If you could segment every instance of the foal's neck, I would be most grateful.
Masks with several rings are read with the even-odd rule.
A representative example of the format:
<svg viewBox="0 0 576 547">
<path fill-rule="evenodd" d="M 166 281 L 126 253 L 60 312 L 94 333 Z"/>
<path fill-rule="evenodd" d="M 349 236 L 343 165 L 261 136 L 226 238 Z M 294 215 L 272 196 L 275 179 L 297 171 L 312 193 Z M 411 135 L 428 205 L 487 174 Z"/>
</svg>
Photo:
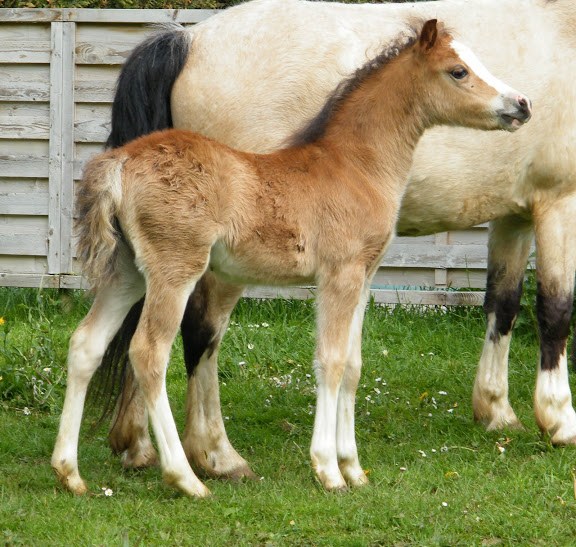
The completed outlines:
<svg viewBox="0 0 576 547">
<path fill-rule="evenodd" d="M 393 186 L 403 191 L 411 166 L 415 148 L 429 122 L 423 103 L 425 99 L 418 74 L 413 65 L 415 62 L 412 50 L 404 53 L 384 67 L 368 77 L 342 104 L 327 127 L 325 135 L 316 143 L 328 149 L 335 149 L 341 157 L 345 157 L 358 169 L 374 179 L 374 183 L 385 183 L 388 187 Z"/>
</svg>

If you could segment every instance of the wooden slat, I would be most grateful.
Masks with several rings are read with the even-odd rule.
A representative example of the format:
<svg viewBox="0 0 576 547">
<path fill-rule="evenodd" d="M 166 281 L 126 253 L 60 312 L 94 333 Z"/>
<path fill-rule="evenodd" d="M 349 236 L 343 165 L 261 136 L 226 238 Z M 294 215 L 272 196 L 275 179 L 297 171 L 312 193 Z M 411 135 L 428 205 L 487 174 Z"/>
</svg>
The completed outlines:
<svg viewBox="0 0 576 547">
<path fill-rule="evenodd" d="M 82 42 L 77 44 L 76 49 L 76 64 L 103 64 L 122 65 L 134 49 L 134 44 L 123 42 L 114 42 L 98 43 L 98 44 Z"/>
<path fill-rule="evenodd" d="M 371 296 L 377 303 L 394 305 L 398 304 L 407 305 L 446 306 L 477 305 L 482 305 L 485 293 L 479 292 L 436 291 L 422 290 L 406 290 L 372 289 Z M 316 293 L 315 287 L 248 287 L 243 296 L 254 298 L 286 298 L 307 299 L 314 298 Z"/>
<path fill-rule="evenodd" d="M 437 268 L 434 273 L 435 275 L 435 281 L 434 285 L 437 287 L 447 287 L 447 272 L 446 268 Z M 447 245 L 449 241 L 448 238 L 449 237 L 447 232 L 443 232 L 434 235 L 434 245 Z"/>
<path fill-rule="evenodd" d="M 112 103 L 114 98 L 115 88 L 115 81 L 75 81 L 75 97 L 77 102 L 104 103 Z"/>
<path fill-rule="evenodd" d="M 65 85 L 64 80 L 63 56 L 64 44 L 63 25 L 59 23 L 51 23 L 51 33 L 50 94 L 50 130 L 49 153 L 50 160 L 49 169 L 49 225 L 48 274 L 59 274 L 61 270 L 61 223 L 62 165 L 63 161 L 62 140 L 64 136 L 64 129 L 62 119 L 65 107 L 63 89 Z"/>
<path fill-rule="evenodd" d="M 62 121 L 62 134 L 61 143 L 62 161 L 61 168 L 60 233 L 60 248 L 61 258 L 59 271 L 49 273 L 70 273 L 72 266 L 72 243 L 74 200 L 74 180 L 73 176 L 74 162 L 74 109 L 66 108 L 66 105 L 73 105 L 75 101 L 74 93 L 75 67 L 74 59 L 75 43 L 75 24 L 71 22 L 61 23 L 63 38 L 62 69 L 62 99 L 63 107 L 61 111 Z"/>
<path fill-rule="evenodd" d="M 4 103 L 0 109 L 0 139 L 47 139 L 49 136 L 49 106 L 46 104 L 30 103 Z"/>
<path fill-rule="evenodd" d="M 30 63 L 41 64 L 50 62 L 50 42 L 44 41 L 16 41 L 2 40 L 0 43 L 0 63 Z"/>
<path fill-rule="evenodd" d="M 424 268 L 472 268 L 487 268 L 487 249 L 482 245 L 414 245 L 392 244 L 383 260 L 382 265 L 407 268 L 413 267 Z"/>
<path fill-rule="evenodd" d="M 21 117 L 16 120 L 12 120 L 0 114 L 0 139 L 47 139 L 49 135 L 49 120 L 44 117 Z"/>
<path fill-rule="evenodd" d="M 210 16 L 216 14 L 218 10 L 201 9 L 185 10 L 173 10 L 151 9 L 142 10 L 122 9 L 72 9 L 17 8 L 13 9 L 0 9 L 0 22 L 14 23 L 19 22 L 34 23 L 64 21 L 91 23 L 162 23 L 167 22 L 196 23 L 206 19 Z"/>
<path fill-rule="evenodd" d="M 60 275 L 60 288 L 69 289 L 90 289 L 89 285 L 87 281 L 79 275 L 68 274 L 70 275 Z"/>
<path fill-rule="evenodd" d="M 60 288 L 60 276 L 56 276 L 36 274 L 28 274 L 24 273 L 20 274 L 0 272 L 0 286 L 9 287 L 26 287 L 35 288 L 39 287 L 48 288 Z"/>
<path fill-rule="evenodd" d="M 77 120 L 75 123 L 75 142 L 90 143 L 105 143 L 111 130 L 111 122 L 109 116 L 105 118 L 97 117 L 86 120 Z"/>
<path fill-rule="evenodd" d="M 48 246 L 46 234 L 36 233 L 8 233 L 0 232 L 0 254 L 11 255 L 13 254 L 18 255 L 41 256 L 46 255 L 48 251 Z"/>
<path fill-rule="evenodd" d="M 49 82 L 25 81 L 8 81 L 4 80 L 0 82 L 0 101 L 49 101 L 50 97 L 49 90 Z"/>
<path fill-rule="evenodd" d="M 62 18 L 61 10 L 49 9 L 23 8 L 13 8 L 9 9 L 0 9 L 0 22 L 7 23 L 37 23 L 57 21 Z"/>
<path fill-rule="evenodd" d="M 44 193 L 8 193 L 0 191 L 0 215 L 48 215 L 48 194 Z"/>
<path fill-rule="evenodd" d="M 4 177 L 27 177 L 48 178 L 48 167 L 49 161 L 48 157 L 42 156 L 14 155 L 0 155 L 0 174 Z"/>
</svg>

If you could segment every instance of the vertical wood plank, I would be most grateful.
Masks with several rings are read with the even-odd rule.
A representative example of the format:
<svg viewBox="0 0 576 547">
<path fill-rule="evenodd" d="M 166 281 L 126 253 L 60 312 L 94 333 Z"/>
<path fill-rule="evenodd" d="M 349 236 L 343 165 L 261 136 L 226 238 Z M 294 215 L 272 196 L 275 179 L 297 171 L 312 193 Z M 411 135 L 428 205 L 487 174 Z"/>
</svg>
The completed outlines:
<svg viewBox="0 0 576 547">
<path fill-rule="evenodd" d="M 74 87 L 75 77 L 75 45 L 76 23 L 70 22 L 62 22 L 63 49 L 62 56 L 62 76 L 63 80 L 62 89 L 62 127 L 63 131 L 61 145 L 62 157 L 61 168 L 62 172 L 61 185 L 61 206 L 60 237 L 61 250 L 60 273 L 72 273 L 73 241 L 74 183 L 73 171 L 74 163 L 74 140 L 75 129 L 74 125 L 75 113 Z"/>
<path fill-rule="evenodd" d="M 62 110 L 66 107 L 62 101 L 63 85 L 63 60 L 62 56 L 63 46 L 63 28 L 61 23 L 52 21 L 51 26 L 50 84 L 50 124 L 49 147 L 49 202 L 48 252 L 47 261 L 49 274 L 60 274 L 61 245 L 60 241 L 61 225 L 61 215 L 60 211 L 61 199 L 62 155 L 61 143 L 63 134 L 62 119 Z"/>
<path fill-rule="evenodd" d="M 435 287 L 440 288 L 445 288 L 447 285 L 447 268 L 438 268 L 434 270 Z M 448 232 L 444 232 L 435 234 L 435 245 L 448 245 Z"/>
</svg>

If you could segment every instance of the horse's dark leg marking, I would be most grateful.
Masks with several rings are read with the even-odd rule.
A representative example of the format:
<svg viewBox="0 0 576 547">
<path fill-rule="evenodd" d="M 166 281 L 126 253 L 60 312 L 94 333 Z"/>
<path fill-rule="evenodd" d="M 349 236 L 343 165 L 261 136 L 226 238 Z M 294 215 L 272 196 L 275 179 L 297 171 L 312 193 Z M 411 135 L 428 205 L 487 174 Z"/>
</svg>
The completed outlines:
<svg viewBox="0 0 576 547">
<path fill-rule="evenodd" d="M 534 222 L 537 248 L 536 269 L 538 283 L 537 296 L 537 314 L 540 338 L 540 363 L 537 376 L 534 398 L 535 418 L 542 432 L 550 435 L 553 444 L 576 444 L 576 413 L 572 405 L 572 399 L 568 376 L 567 351 L 567 340 L 569 335 L 574 285 L 574 274 L 576 267 L 576 251 L 573 244 L 574 235 L 576 231 L 576 196 L 573 194 L 561 195 L 554 196 L 554 201 L 546 200 L 534 203 Z"/>
<path fill-rule="evenodd" d="M 483 307 L 486 316 L 494 313 L 495 319 L 493 330 L 489 334 L 492 341 L 496 343 L 501 337 L 509 334 L 513 329 L 518 314 L 521 308 L 521 299 L 523 283 L 523 279 L 520 280 L 515 288 L 509 289 L 499 289 L 504 273 L 502 267 L 497 270 L 489 267 L 487 275 L 487 283 L 485 299 Z"/>
<path fill-rule="evenodd" d="M 536 308 L 540 335 L 541 357 L 540 367 L 544 371 L 550 371 L 558 368 L 560 357 L 566 350 L 567 339 L 570 333 L 570 325 L 573 301 L 573 295 L 572 291 L 568 295 L 552 294 L 542 287 L 541 283 L 538 283 Z"/>
<path fill-rule="evenodd" d="M 487 328 L 484 346 L 478 367 L 473 393 L 474 416 L 476 420 L 485 424 L 488 429 L 497 429 L 505 427 L 522 427 L 508 400 L 508 355 L 512 332 L 520 306 L 523 279 L 532 239 L 532 227 L 530 222 L 517 217 L 507 217 L 492 222 L 490 229 L 488 271 L 486 294 L 484 308 L 487 319 Z"/>
<path fill-rule="evenodd" d="M 208 284 L 206 276 L 203 276 L 197 284 L 193 293 L 189 298 L 183 318 L 181 326 L 181 332 L 183 343 L 185 364 L 188 377 L 193 375 L 202 357 L 206 353 L 209 358 L 218 346 L 215 340 L 218 331 L 216 326 L 209 320 L 207 314 L 210 296 Z"/>
</svg>

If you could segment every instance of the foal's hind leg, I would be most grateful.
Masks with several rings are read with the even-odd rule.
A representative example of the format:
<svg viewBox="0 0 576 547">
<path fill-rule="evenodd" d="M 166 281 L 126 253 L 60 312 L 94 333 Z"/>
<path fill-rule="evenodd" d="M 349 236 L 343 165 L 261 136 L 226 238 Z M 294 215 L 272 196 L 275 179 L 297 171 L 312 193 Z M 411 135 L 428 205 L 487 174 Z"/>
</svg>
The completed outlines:
<svg viewBox="0 0 576 547">
<path fill-rule="evenodd" d="M 182 324 L 182 335 L 184 346 L 184 355 L 189 378 L 186 405 L 187 420 L 183 438 L 184 449 L 191 464 L 203 474 L 213 477 L 236 479 L 255 476 L 244 459 L 234 449 L 227 437 L 221 413 L 217 369 L 217 359 L 219 346 L 226 330 L 231 312 L 243 291 L 243 287 L 219 281 L 212 273 L 206 272 L 197 285 L 187 305 Z"/>
<path fill-rule="evenodd" d="M 204 497 L 210 494 L 209 490 L 201 483 L 192 470 L 185 455 L 170 408 L 166 388 L 166 370 L 173 341 L 177 333 L 188 297 L 193 283 L 174 285 L 166 281 L 161 275 L 147 280 L 147 294 L 141 318 L 130 346 L 129 355 L 138 382 L 142 390 L 158 446 L 164 480 L 188 495 L 196 497 Z"/>
<path fill-rule="evenodd" d="M 574 235 L 576 231 L 576 196 L 568 196 L 543 205 L 537 203 L 534 207 L 534 221 L 537 251 L 537 278 L 538 282 L 537 303 L 537 313 L 540 336 L 540 363 L 537 376 L 534 398 L 535 418 L 541 430 L 551 436 L 551 441 L 555 444 L 576 444 L 576 414 L 573 407 L 568 377 L 566 346 L 570 328 L 576 263 L 576 248 L 574 244 Z"/>
<path fill-rule="evenodd" d="M 221 414 L 217 370 L 218 349 L 232 310 L 243 291 L 242 287 L 221 282 L 208 270 L 199 281 L 189 299 L 181 325 L 185 361 L 189 379 L 186 405 L 187 413 L 186 426 L 182 442 L 189 461 L 198 470 L 207 476 L 237 479 L 244 477 L 255 477 L 248 464 L 235 450 L 228 439 Z M 142 393 L 136 381 L 131 367 L 127 367 L 122 394 L 118 406 L 118 410 L 109 434 L 110 444 L 115 452 L 122 453 L 123 467 L 143 467 L 157 463 L 156 452 L 150 440 L 146 408 Z"/>
<path fill-rule="evenodd" d="M 346 489 L 346 483 L 339 467 L 337 443 L 337 434 L 339 406 L 339 394 L 348 359 L 350 334 L 355 314 L 360 302 L 365 281 L 364 268 L 348 267 L 347 271 L 335 272 L 325 276 L 318 282 L 317 341 L 316 358 L 314 364 L 318 388 L 317 393 L 317 405 L 312 442 L 310 451 L 314 470 L 324 487 L 329 490 Z M 349 447 L 347 445 L 345 457 L 349 457 Z M 355 381 L 355 372 L 351 377 Z M 344 406 L 342 413 L 347 413 Z"/>
<path fill-rule="evenodd" d="M 92 375 L 98 367 L 108 344 L 113 337 L 133 303 L 139 299 L 143 292 L 143 285 L 138 280 L 134 286 L 116 284 L 101 290 L 96 297 L 89 313 L 72 335 L 68 358 L 68 372 L 66 393 L 58 435 L 52 458 L 52 466 L 55 470 L 61 483 L 69 490 L 76 494 L 83 494 L 88 488 L 78 472 L 77 454 L 79 433 L 87 388 Z"/>
<path fill-rule="evenodd" d="M 508 400 L 508 356 L 513 326 L 520 308 L 522 284 L 533 234 L 531 223 L 513 216 L 493 221 L 490 228 L 488 272 L 487 287 L 484 308 L 487 318 L 487 329 L 483 350 L 479 363 L 473 391 L 473 406 L 475 419 L 484 424 L 490 430 L 508 427 L 522 427 Z"/>
</svg>

